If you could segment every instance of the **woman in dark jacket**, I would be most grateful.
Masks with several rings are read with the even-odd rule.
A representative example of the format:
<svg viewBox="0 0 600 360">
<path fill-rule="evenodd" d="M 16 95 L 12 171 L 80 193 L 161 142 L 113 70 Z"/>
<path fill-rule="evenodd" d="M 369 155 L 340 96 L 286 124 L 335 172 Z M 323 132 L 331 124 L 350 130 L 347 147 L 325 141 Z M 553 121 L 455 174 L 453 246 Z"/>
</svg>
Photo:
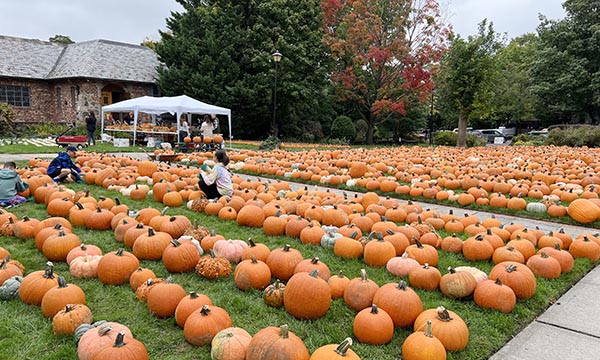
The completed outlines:
<svg viewBox="0 0 600 360">
<path fill-rule="evenodd" d="M 96 119 L 94 111 L 90 111 L 86 117 L 85 117 L 87 129 L 87 145 L 90 146 L 92 142 L 93 142 L 94 147 L 96 145 L 96 141 L 94 135 L 96 128 Z"/>
</svg>

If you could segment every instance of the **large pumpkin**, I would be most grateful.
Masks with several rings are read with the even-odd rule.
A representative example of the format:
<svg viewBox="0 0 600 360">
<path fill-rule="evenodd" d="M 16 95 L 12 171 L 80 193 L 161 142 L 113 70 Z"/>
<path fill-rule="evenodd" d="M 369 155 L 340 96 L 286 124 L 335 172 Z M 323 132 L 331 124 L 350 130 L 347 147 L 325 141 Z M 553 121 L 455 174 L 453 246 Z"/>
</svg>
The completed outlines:
<svg viewBox="0 0 600 360">
<path fill-rule="evenodd" d="M 389 283 L 384 285 L 378 289 L 373 298 L 373 303 L 378 304 L 379 308 L 385 310 L 392 320 L 395 327 L 405 327 L 412 326 L 416 318 L 423 310 L 422 302 L 418 294 L 408 286 L 406 282 L 402 280 L 398 283 Z"/>
<path fill-rule="evenodd" d="M 19 296 L 23 302 L 27 304 L 40 305 L 43 297 L 48 290 L 58 285 L 58 281 L 54 273 L 54 267 L 52 263 L 48 262 L 45 270 L 36 271 L 27 275 L 23 280 L 19 289 Z"/>
<path fill-rule="evenodd" d="M 326 281 L 318 277 L 318 272 L 314 270 L 310 273 L 301 272 L 294 275 L 289 279 L 284 292 L 284 306 L 287 312 L 299 319 L 316 319 L 322 317 L 329 309 L 331 302 L 331 292 L 329 286 Z"/>
<path fill-rule="evenodd" d="M 140 265 L 139 261 L 133 254 L 128 252 L 123 249 L 119 249 L 119 250 L 105 254 L 98 264 L 98 277 L 101 282 L 108 285 L 119 285 L 129 281 L 130 276 Z"/>
<path fill-rule="evenodd" d="M 391 341 L 394 333 L 394 323 L 388 313 L 381 309 L 378 309 L 377 305 L 373 304 L 370 308 L 366 308 L 360 311 L 355 317 L 353 325 L 353 330 L 354 334 L 359 341 L 366 344 L 375 345 L 382 345 Z"/>
</svg>

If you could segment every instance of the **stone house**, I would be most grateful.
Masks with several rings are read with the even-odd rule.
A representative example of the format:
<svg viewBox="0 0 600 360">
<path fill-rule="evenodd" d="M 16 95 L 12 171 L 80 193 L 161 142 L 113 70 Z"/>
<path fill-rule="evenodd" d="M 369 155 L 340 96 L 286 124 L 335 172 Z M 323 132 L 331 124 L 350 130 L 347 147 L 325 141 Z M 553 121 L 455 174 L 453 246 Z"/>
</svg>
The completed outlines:
<svg viewBox="0 0 600 360">
<path fill-rule="evenodd" d="M 159 96 L 155 82 L 159 63 L 155 53 L 147 47 L 105 40 L 94 40 L 66 45 L 50 43 L 45 41 L 4 36 L 0 36 L 0 103 L 7 103 L 13 106 L 17 124 L 35 124 L 44 122 L 63 123 L 83 121 L 86 111 L 95 110 L 98 119 L 102 106 L 128 99 L 147 95 Z"/>
</svg>

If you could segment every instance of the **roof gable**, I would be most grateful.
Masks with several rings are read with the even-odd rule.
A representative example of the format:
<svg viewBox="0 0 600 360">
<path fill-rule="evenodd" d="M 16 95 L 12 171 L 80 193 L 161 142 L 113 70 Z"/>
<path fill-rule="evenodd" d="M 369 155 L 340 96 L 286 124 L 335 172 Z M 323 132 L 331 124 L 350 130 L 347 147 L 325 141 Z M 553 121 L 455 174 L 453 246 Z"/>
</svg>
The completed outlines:
<svg viewBox="0 0 600 360">
<path fill-rule="evenodd" d="M 159 63 L 155 53 L 147 47 L 104 40 L 95 40 L 65 45 L 58 45 L 43 41 L 0 36 L 0 76 L 4 76 L 39 79 L 90 78 L 150 83 L 155 82 Z"/>
</svg>

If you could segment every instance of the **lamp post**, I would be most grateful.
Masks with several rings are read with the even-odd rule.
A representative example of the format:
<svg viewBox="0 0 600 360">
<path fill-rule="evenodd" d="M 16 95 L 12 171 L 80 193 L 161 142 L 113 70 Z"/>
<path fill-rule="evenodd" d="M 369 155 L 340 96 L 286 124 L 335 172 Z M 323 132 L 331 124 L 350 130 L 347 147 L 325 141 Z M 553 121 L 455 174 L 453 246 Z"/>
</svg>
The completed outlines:
<svg viewBox="0 0 600 360">
<path fill-rule="evenodd" d="M 275 66 L 274 80 L 273 99 L 273 111 L 272 118 L 271 131 L 273 136 L 278 137 L 278 128 L 276 119 L 277 103 L 276 97 L 277 93 L 278 66 L 283 56 L 279 51 L 275 51 L 272 55 L 271 53 Z"/>
</svg>

